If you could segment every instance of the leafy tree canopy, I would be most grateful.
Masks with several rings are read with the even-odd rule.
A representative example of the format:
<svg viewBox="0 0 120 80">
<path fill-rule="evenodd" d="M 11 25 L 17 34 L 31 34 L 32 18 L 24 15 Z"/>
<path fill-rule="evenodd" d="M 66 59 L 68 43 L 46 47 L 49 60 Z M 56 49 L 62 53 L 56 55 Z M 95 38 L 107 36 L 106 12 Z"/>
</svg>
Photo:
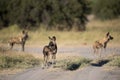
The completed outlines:
<svg viewBox="0 0 120 80">
<path fill-rule="evenodd" d="M 41 25 L 39 24 L 45 24 L 47 27 L 47 29 L 55 29 L 62 30 L 67 29 L 65 30 L 70 30 L 75 27 L 76 30 L 85 30 L 85 25 L 87 21 L 86 15 L 87 16 L 90 12 L 90 10 L 89 1 L 85 0 L 0 0 L 0 27 L 3 26 L 8 26 L 13 24 L 17 24 L 21 27 L 29 26 L 30 27 L 37 27 Z"/>
</svg>

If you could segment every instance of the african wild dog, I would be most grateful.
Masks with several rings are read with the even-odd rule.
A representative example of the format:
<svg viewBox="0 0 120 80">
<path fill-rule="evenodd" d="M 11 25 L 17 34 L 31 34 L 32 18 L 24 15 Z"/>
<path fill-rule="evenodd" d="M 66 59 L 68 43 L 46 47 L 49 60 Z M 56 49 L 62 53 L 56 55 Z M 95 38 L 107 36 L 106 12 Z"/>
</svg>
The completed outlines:
<svg viewBox="0 0 120 80">
<path fill-rule="evenodd" d="M 11 48 L 9 49 L 12 49 L 15 44 L 21 44 L 22 48 L 22 51 L 24 51 L 24 47 L 27 39 L 28 39 L 28 32 L 24 30 L 23 30 L 21 35 L 20 35 L 16 37 L 11 37 L 9 41 L 8 42 Z"/>
<path fill-rule="evenodd" d="M 96 40 L 93 46 L 94 52 L 94 53 L 98 53 L 98 50 L 103 48 L 106 49 L 107 45 L 108 42 L 114 38 L 109 34 L 111 33 L 108 32 L 105 37 L 101 40 L 97 41 Z"/>
<path fill-rule="evenodd" d="M 48 65 L 49 56 L 51 55 L 52 57 L 53 62 L 51 63 L 55 63 L 56 56 L 57 50 L 56 37 L 55 36 L 51 37 L 53 38 L 49 37 L 50 41 L 48 45 L 44 46 L 43 50 L 44 60 L 44 64 L 47 65 Z"/>
</svg>

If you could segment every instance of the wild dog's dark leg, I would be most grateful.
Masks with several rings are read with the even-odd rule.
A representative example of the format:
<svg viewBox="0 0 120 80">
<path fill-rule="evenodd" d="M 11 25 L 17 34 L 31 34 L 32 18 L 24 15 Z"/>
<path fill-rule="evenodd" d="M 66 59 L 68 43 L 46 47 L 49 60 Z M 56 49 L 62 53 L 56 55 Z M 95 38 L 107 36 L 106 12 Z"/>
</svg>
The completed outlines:
<svg viewBox="0 0 120 80">
<path fill-rule="evenodd" d="M 47 55 L 44 55 L 44 66 L 48 65 L 47 64 Z"/>
<path fill-rule="evenodd" d="M 46 65 L 47 60 L 46 62 L 46 56 L 47 56 L 45 51 L 43 49 L 43 54 L 44 62 L 43 63 L 45 67 Z"/>
<path fill-rule="evenodd" d="M 93 45 L 93 52 L 96 53 L 96 47 L 97 46 Z"/>
<path fill-rule="evenodd" d="M 54 54 L 54 64 L 56 64 L 56 54 Z"/>
<path fill-rule="evenodd" d="M 95 50 L 94 48 L 94 50 L 95 55 L 98 51 L 97 47 Z"/>
<path fill-rule="evenodd" d="M 104 48 L 104 51 L 106 51 L 107 43 L 104 43 L 104 47 L 103 45 Z"/>
<path fill-rule="evenodd" d="M 10 43 L 10 49 L 12 49 L 14 45 L 14 43 Z"/>
<path fill-rule="evenodd" d="M 22 42 L 22 51 L 24 51 L 25 42 Z"/>
<path fill-rule="evenodd" d="M 49 54 L 47 54 L 46 57 L 45 65 L 48 66 L 49 66 Z"/>
<path fill-rule="evenodd" d="M 102 46 L 99 50 L 99 56 L 101 59 L 102 55 L 103 48 Z"/>
<path fill-rule="evenodd" d="M 43 58 L 44 56 L 44 66 L 48 66 L 47 61 L 48 57 L 47 52 L 42 53 L 44 54 Z"/>
<path fill-rule="evenodd" d="M 44 54 L 44 65 L 46 60 L 46 58 L 45 60 L 46 56 Z"/>
<path fill-rule="evenodd" d="M 44 52 L 44 66 L 48 66 L 49 56 L 48 52 Z"/>
<path fill-rule="evenodd" d="M 96 53 L 96 49 L 94 47 L 93 49 L 94 53 Z"/>
<path fill-rule="evenodd" d="M 46 51 L 46 47 L 47 49 L 46 45 L 43 49 L 43 54 L 44 62 L 44 66 L 48 65 L 47 64 L 47 59 L 48 51 Z"/>
<path fill-rule="evenodd" d="M 55 63 L 54 62 L 54 54 L 52 52 L 51 57 L 51 64 Z"/>
<path fill-rule="evenodd" d="M 56 63 L 55 58 L 56 60 L 56 54 L 53 54 L 52 57 L 52 64 L 55 64 Z"/>
<path fill-rule="evenodd" d="M 22 44 L 22 51 L 24 51 L 24 44 Z"/>
</svg>

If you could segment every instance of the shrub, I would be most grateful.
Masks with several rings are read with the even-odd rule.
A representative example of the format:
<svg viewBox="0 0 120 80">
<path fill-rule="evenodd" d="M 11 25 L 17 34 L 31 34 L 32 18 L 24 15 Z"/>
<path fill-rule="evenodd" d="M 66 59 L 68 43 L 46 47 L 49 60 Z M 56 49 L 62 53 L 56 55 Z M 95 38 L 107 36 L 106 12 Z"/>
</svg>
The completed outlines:
<svg viewBox="0 0 120 80">
<path fill-rule="evenodd" d="M 120 6 L 120 0 L 96 0 L 95 2 L 94 0 L 93 7 L 93 11 L 96 16 L 101 19 L 110 19 L 117 18 L 120 14 L 120 8 L 119 10 Z"/>
</svg>

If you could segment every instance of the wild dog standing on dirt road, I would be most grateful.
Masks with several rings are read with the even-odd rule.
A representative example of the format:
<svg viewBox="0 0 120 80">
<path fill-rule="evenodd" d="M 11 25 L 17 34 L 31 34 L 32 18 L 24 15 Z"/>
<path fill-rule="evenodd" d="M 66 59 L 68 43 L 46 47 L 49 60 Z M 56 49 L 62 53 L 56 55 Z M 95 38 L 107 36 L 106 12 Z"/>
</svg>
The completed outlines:
<svg viewBox="0 0 120 80">
<path fill-rule="evenodd" d="M 103 48 L 106 49 L 108 42 L 114 38 L 110 35 L 109 31 L 102 40 L 96 41 L 95 42 L 93 46 L 94 52 L 94 53 L 98 53 L 98 50 Z"/>
<path fill-rule="evenodd" d="M 19 36 L 15 37 L 11 37 L 9 41 L 8 41 L 11 48 L 9 49 L 12 49 L 15 44 L 21 44 L 22 48 L 22 51 L 24 51 L 24 47 L 27 39 L 28 39 L 28 32 L 24 30 L 23 30 L 21 34 Z"/>
<path fill-rule="evenodd" d="M 49 37 L 50 41 L 48 45 L 44 46 L 43 50 L 44 60 L 44 65 L 48 65 L 48 61 L 51 54 L 52 58 L 52 64 L 55 63 L 56 56 L 57 50 L 56 37 L 55 36 L 51 37 L 53 38 Z"/>
</svg>

